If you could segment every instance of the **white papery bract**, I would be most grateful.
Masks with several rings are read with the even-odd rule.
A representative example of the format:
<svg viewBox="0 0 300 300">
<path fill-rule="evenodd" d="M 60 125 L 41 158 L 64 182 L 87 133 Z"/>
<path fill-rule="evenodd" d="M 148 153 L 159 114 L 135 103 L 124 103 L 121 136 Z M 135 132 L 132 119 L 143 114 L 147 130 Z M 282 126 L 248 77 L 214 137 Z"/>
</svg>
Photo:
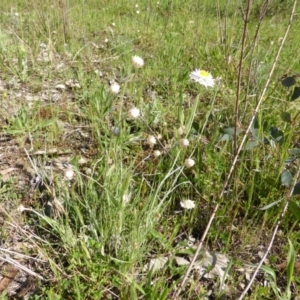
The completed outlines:
<svg viewBox="0 0 300 300">
<path fill-rule="evenodd" d="M 184 200 L 180 202 L 181 207 L 185 209 L 193 209 L 195 206 L 195 202 L 191 200 L 187 199 L 189 200 Z"/>
<path fill-rule="evenodd" d="M 142 68 L 144 66 L 144 62 L 143 58 L 140 57 L 136 55 L 132 57 L 132 62 L 134 67 L 138 68 Z"/>
</svg>

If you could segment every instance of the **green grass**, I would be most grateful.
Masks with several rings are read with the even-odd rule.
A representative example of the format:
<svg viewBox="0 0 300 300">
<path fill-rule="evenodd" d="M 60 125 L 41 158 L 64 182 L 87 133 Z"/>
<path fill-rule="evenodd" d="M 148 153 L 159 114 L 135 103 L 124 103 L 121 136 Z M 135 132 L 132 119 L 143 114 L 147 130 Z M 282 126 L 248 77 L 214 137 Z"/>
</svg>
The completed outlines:
<svg viewBox="0 0 300 300">
<path fill-rule="evenodd" d="M 294 88 L 298 86 L 300 69 L 298 28 L 300 24 L 296 15 L 253 127 L 223 197 L 219 197 L 232 163 L 234 148 L 233 141 L 223 134 L 233 131 L 235 124 L 234 116 L 244 21 L 241 14 L 247 4 L 240 1 L 100 1 L 5 1 L 0 2 L 0 109 L 1 143 L 0 216 L 4 221 L 1 231 L 1 248 L 14 250 L 16 240 L 23 245 L 22 251 L 33 258 L 21 262 L 45 279 L 37 281 L 32 299 L 172 299 L 187 269 L 187 265 L 176 262 L 178 256 L 189 260 L 203 234 L 215 206 L 220 205 L 205 242 L 205 249 L 229 257 L 227 288 L 222 287 L 220 276 L 206 279 L 193 270 L 178 299 L 238 299 L 248 281 L 244 278 L 248 264 L 257 264 L 267 247 L 292 185 L 282 186 L 281 174 L 287 167 L 295 177 L 299 164 L 297 160 L 289 166 L 284 165 L 291 148 L 299 148 L 298 100 L 290 101 Z M 288 23 L 293 1 L 274 0 L 269 3 L 267 12 L 263 19 L 255 46 L 253 42 L 263 1 L 253 4 L 248 27 L 239 101 L 240 132 L 236 142 L 241 143 L 267 79 Z M 298 294 L 299 270 L 292 268 L 293 254 L 299 251 L 299 225 L 296 211 L 289 210 L 283 219 L 266 264 L 270 271 L 260 272 L 253 284 L 247 299 L 290 299 Z M 190 80 L 189 74 L 197 68 L 207 70 L 217 79 L 216 87 L 206 88 Z M 67 166 L 57 167 L 54 162 L 59 160 L 70 163 L 75 174 L 70 182 L 66 177 Z M 296 84 L 288 88 L 281 84 L 283 74 L 295 76 Z M 179 203 L 187 198 L 195 201 L 195 209 L 185 211 Z M 111 93 L 108 83 L 114 79 L 122 86 L 119 95 Z M 131 61 L 134 54 L 145 60 L 144 68 L 134 68 Z M 131 119 L 128 112 L 133 106 L 141 110 L 141 118 Z M 161 266 L 148 271 L 149 262 L 156 258 Z M 196 162 L 192 168 L 184 167 L 185 159 L 192 157 Z M 158 141 L 153 147 L 146 143 L 149 135 L 154 135 Z M 277 266 L 288 259 L 288 273 Z M 179 145 L 182 138 L 187 138 L 190 144 L 186 148 Z M 42 181 L 35 187 L 31 181 L 37 174 Z M 264 210 L 258 209 L 282 199 L 278 204 Z M 0 299 L 10 299 L 1 289 L 0 276 Z M 12 222 L 19 225 L 23 230 L 10 227 Z M 269 287 L 262 286 L 264 279 L 271 283 Z M 155 157 L 154 150 L 159 150 L 162 155 Z M 295 194 L 292 199 L 297 204 L 299 198 Z M 21 204 L 26 209 L 21 213 L 18 208 Z M 191 236 L 197 240 L 191 244 Z"/>
</svg>

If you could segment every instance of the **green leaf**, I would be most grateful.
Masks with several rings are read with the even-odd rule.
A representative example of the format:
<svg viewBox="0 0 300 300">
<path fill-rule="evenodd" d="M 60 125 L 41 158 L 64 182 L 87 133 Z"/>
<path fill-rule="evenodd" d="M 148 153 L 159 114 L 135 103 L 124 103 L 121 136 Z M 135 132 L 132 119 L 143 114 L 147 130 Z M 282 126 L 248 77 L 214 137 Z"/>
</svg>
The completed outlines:
<svg viewBox="0 0 300 300">
<path fill-rule="evenodd" d="M 296 185 L 294 187 L 293 191 L 293 195 L 299 195 L 300 193 L 300 182 L 296 183 Z"/>
<path fill-rule="evenodd" d="M 291 173 L 289 172 L 291 171 L 285 170 L 284 170 L 281 175 L 281 181 L 282 185 L 287 186 L 287 187 L 291 185 L 293 181 L 293 177 Z"/>
<path fill-rule="evenodd" d="M 281 117 L 284 122 L 291 123 L 292 121 L 291 114 L 287 112 L 282 112 L 281 115 Z"/>
<path fill-rule="evenodd" d="M 198 122 L 194 122 L 192 123 L 192 127 L 196 132 L 200 132 L 200 126 Z"/>
<path fill-rule="evenodd" d="M 251 135 L 252 133 L 253 137 L 258 138 L 259 136 L 259 129 L 257 128 L 252 128 L 251 126 L 250 132 L 251 130 Z"/>
<path fill-rule="evenodd" d="M 279 144 L 283 144 L 284 140 L 284 133 L 283 131 L 278 129 L 279 128 L 275 127 L 276 126 L 270 128 L 270 133 L 275 142 L 279 142 Z"/>
<path fill-rule="evenodd" d="M 224 136 L 223 134 L 219 140 L 220 141 L 229 141 L 233 139 L 233 137 L 232 136 L 228 134 L 224 134 Z"/>
<path fill-rule="evenodd" d="M 275 271 L 271 268 L 267 266 L 263 265 L 259 268 L 262 270 L 270 276 L 271 276 L 274 281 L 276 282 L 276 275 Z M 256 265 L 252 266 L 255 268 L 256 268 Z"/>
<path fill-rule="evenodd" d="M 289 211 L 291 211 L 298 220 L 300 220 L 300 209 L 298 205 L 293 201 L 289 201 L 289 203 L 288 207 Z"/>
<path fill-rule="evenodd" d="M 297 99 L 300 95 L 300 88 L 299 87 L 295 87 L 292 95 L 290 101 L 293 101 Z"/>
<path fill-rule="evenodd" d="M 257 209 L 264 211 L 262 210 L 266 210 L 276 205 L 282 201 L 283 199 L 279 200 L 278 200 L 271 203 L 267 205 L 260 208 Z"/>
<path fill-rule="evenodd" d="M 284 163 L 287 165 L 288 165 L 294 162 L 297 158 L 294 157 L 290 157 L 286 159 Z"/>
<path fill-rule="evenodd" d="M 251 150 L 258 146 L 259 145 L 259 141 L 257 140 L 253 140 L 255 141 L 248 141 L 244 147 L 243 146 L 243 150 Z"/>
<path fill-rule="evenodd" d="M 229 135 L 234 136 L 235 132 L 235 128 L 233 127 L 229 128 L 223 128 L 222 131 L 224 134 L 228 134 Z M 237 128 L 236 133 L 237 131 L 237 135 L 239 135 L 243 130 L 241 128 Z"/>
<path fill-rule="evenodd" d="M 295 77 L 285 77 L 281 82 L 283 86 L 288 87 L 289 87 L 293 86 L 296 82 L 294 78 Z"/>
<path fill-rule="evenodd" d="M 288 151 L 290 155 L 300 155 L 300 149 L 296 148 L 292 148 L 294 149 L 289 149 Z"/>
</svg>

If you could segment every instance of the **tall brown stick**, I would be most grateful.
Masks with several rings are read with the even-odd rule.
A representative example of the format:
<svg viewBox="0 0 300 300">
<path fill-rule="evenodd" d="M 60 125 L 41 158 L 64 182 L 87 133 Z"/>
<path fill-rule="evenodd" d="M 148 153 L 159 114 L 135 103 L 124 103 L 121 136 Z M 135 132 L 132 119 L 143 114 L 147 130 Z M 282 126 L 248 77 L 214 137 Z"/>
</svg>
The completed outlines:
<svg viewBox="0 0 300 300">
<path fill-rule="evenodd" d="M 243 64 L 245 49 L 247 33 L 248 26 L 250 13 L 251 12 L 252 0 L 248 0 L 246 14 L 244 18 L 244 22 L 242 40 L 242 44 L 240 58 L 238 72 L 238 78 L 236 94 L 235 111 L 235 119 L 234 140 L 234 145 L 233 150 L 234 156 L 237 152 L 237 132 L 239 121 L 239 105 L 240 95 L 242 76 Z"/>
</svg>

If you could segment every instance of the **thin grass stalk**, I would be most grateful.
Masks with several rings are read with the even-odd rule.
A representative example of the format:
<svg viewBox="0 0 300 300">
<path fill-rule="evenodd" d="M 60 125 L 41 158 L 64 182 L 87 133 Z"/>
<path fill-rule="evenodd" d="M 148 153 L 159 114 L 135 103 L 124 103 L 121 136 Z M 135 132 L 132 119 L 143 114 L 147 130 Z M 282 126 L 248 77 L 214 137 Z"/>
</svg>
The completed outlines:
<svg viewBox="0 0 300 300">
<path fill-rule="evenodd" d="M 68 5 L 67 0 L 62 0 L 61 3 L 62 14 L 63 28 L 64 39 L 64 43 L 67 43 L 69 38 L 69 29 L 68 12 Z"/>
<path fill-rule="evenodd" d="M 221 192 L 218 199 L 222 199 L 226 191 L 227 187 L 237 163 L 241 150 L 242 150 L 250 131 L 250 130 L 262 103 L 264 96 L 268 88 L 273 74 L 279 58 L 281 52 L 284 45 L 291 26 L 296 6 L 297 0 L 295 0 L 294 3 L 288 25 L 284 36 L 279 47 L 275 58 L 270 71 L 266 82 L 261 95 L 258 102 L 246 131 L 239 147 L 235 155 Z M 178 288 L 172 299 L 177 299 L 192 269 L 198 255 L 202 248 L 207 235 L 213 221 L 219 208 L 219 202 L 215 207 L 206 227 L 202 237 L 194 255 L 192 260 L 189 265 L 188 269 L 186 271 L 181 283 Z"/>
<path fill-rule="evenodd" d="M 241 85 L 242 77 L 243 65 L 245 49 L 247 33 L 249 20 L 250 12 L 251 12 L 252 0 L 248 0 L 247 3 L 247 7 L 246 14 L 244 18 L 244 22 L 242 39 L 242 43 L 238 73 L 238 78 L 236 94 L 235 111 L 235 120 L 234 141 L 234 148 L 233 150 L 234 156 L 237 152 L 237 132 L 239 121 L 239 107 L 240 97 Z"/>
<path fill-rule="evenodd" d="M 220 36 L 219 41 L 222 45 L 223 46 L 224 37 L 222 29 L 222 24 L 220 10 L 220 5 L 219 0 L 217 0 L 216 3 L 216 12 L 218 23 L 218 27 Z"/>
<path fill-rule="evenodd" d="M 264 4 L 260 14 L 259 19 L 254 37 L 252 46 L 250 51 L 251 59 L 250 64 L 250 68 L 249 68 L 251 71 L 253 64 L 253 58 L 254 50 L 257 44 L 258 39 L 258 35 L 260 31 L 261 25 L 264 18 L 269 4 L 269 0 L 266 0 Z M 252 77 L 249 71 L 249 75 L 247 80 L 246 93 L 246 98 L 243 116 L 243 120 L 244 119 L 248 105 L 248 98 L 250 86 L 250 84 Z"/>
</svg>

